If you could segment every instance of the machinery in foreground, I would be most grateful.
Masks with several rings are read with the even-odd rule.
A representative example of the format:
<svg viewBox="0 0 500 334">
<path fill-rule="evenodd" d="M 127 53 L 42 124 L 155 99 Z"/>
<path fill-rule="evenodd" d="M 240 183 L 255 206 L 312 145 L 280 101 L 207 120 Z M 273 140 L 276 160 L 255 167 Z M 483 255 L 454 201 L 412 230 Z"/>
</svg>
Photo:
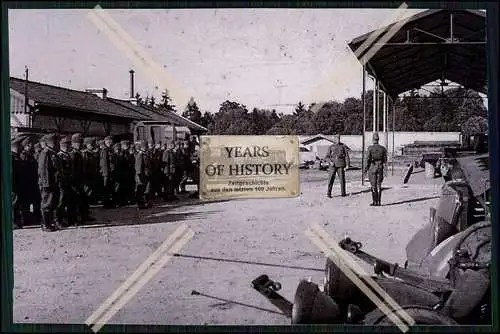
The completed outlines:
<svg viewBox="0 0 500 334">
<path fill-rule="evenodd" d="M 373 280 L 403 309 L 420 325 L 491 325 L 491 282 L 490 275 L 491 253 L 491 224 L 489 212 L 490 203 L 489 158 L 488 153 L 457 157 L 454 168 L 461 171 L 443 185 L 437 206 L 430 209 L 429 223 L 416 233 L 406 247 L 407 260 L 403 266 L 380 259 L 364 251 L 362 244 L 347 237 L 339 242 L 339 247 L 374 267 Z M 253 287 L 290 318 L 292 324 L 345 324 L 390 325 L 394 324 L 346 275 L 333 261 L 327 258 L 323 288 L 306 280 L 300 281 L 292 303 L 278 293 L 282 286 L 264 274 L 252 281 Z M 391 312 L 398 311 L 392 307 Z"/>
</svg>

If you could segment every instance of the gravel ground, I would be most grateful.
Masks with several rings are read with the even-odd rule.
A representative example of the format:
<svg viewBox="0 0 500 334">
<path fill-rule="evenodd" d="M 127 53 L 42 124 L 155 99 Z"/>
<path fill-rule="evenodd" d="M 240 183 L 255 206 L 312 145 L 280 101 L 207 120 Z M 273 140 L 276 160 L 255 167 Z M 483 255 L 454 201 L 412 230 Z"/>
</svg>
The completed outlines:
<svg viewBox="0 0 500 334">
<path fill-rule="evenodd" d="M 363 243 L 365 250 L 388 260 L 403 263 L 405 259 L 405 246 L 413 234 L 427 222 L 430 206 L 435 204 L 442 181 L 425 179 L 422 172 L 414 174 L 407 185 L 402 185 L 402 170 L 396 170 L 395 175 L 386 177 L 381 207 L 370 207 L 371 198 L 367 184 L 361 185 L 359 171 L 347 171 L 349 197 L 339 197 L 339 184 L 334 185 L 334 199 L 325 197 L 327 173 L 315 170 L 301 171 L 301 197 L 291 199 L 250 199 L 202 203 L 197 200 L 183 200 L 175 204 L 157 204 L 153 208 L 139 212 L 133 207 L 116 210 L 93 209 L 97 224 L 53 233 L 42 233 L 38 227 L 14 231 L 14 322 L 55 323 L 83 323 L 182 222 L 186 223 L 196 234 L 180 252 L 187 255 L 261 263 L 257 264 L 175 257 L 112 318 L 110 323 L 173 325 L 201 324 L 272 325 L 289 324 L 289 320 L 281 315 L 238 304 L 242 303 L 274 311 L 278 310 L 250 286 L 251 281 L 263 273 L 282 283 L 281 294 L 292 301 L 299 279 L 310 277 L 315 282 L 322 282 L 325 258 L 304 233 L 309 223 L 316 222 L 326 229 L 333 238 L 341 239 L 346 232 L 354 239 Z M 192 290 L 227 300 L 225 301 L 190 294 Z M 302 267 L 292 269 L 285 266 Z"/>
</svg>

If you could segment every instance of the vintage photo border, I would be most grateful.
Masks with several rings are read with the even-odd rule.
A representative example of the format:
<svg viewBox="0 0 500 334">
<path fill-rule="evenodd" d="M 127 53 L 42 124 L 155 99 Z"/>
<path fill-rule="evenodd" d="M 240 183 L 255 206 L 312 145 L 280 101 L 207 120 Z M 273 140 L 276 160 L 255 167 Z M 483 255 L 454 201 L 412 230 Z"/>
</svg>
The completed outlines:
<svg viewBox="0 0 500 334">
<path fill-rule="evenodd" d="M 282 3 L 276 1 L 260 2 L 237 1 L 233 2 L 217 1 L 212 2 L 190 1 L 150 2 L 146 1 L 116 2 L 105 1 L 101 2 L 61 2 L 51 1 L 41 2 L 3 1 L 2 6 L 2 54 L 1 101 L 2 110 L 1 129 L 2 181 L 2 217 L 1 260 L 1 311 L 2 332 L 92 332 L 91 328 L 85 324 L 13 324 L 13 245 L 11 217 L 11 171 L 10 144 L 10 125 L 9 70 L 9 42 L 8 9 L 44 9 L 77 8 L 91 9 L 98 5 L 105 9 L 112 8 L 134 9 L 159 8 L 254 8 L 262 7 L 273 8 L 342 8 L 357 7 L 380 8 L 397 8 L 402 2 L 375 2 L 293 1 Z M 492 220 L 498 224 L 492 224 L 493 239 L 492 256 L 497 260 L 499 243 L 498 232 L 500 188 L 498 156 L 499 151 L 498 78 L 498 1 L 483 1 L 473 2 L 463 1 L 450 4 L 445 8 L 476 9 L 487 9 L 488 91 L 490 166 L 490 176 L 492 191 Z M 108 325 L 102 330 L 108 332 L 184 332 L 188 331 L 207 332 L 234 332 L 263 331 L 274 332 L 278 331 L 293 332 L 347 332 L 351 331 L 400 332 L 399 328 L 337 325 L 279 326 L 199 326 L 195 325 L 181 326 Z M 411 330 L 415 332 L 490 332 L 499 330 L 499 317 L 492 317 L 492 326 L 429 327 L 412 326 Z M 500 314 L 498 284 L 492 284 L 492 314 Z M 443 8 L 443 2 L 408 2 L 410 8 Z M 492 271 L 492 282 L 498 282 L 498 263 L 493 259 Z"/>
</svg>

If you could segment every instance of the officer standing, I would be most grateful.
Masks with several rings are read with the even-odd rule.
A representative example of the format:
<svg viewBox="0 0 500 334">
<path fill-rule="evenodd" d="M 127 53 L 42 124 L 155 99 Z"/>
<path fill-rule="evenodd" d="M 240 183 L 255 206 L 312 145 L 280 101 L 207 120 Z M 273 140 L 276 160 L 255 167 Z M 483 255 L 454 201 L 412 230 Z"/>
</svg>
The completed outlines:
<svg viewBox="0 0 500 334">
<path fill-rule="evenodd" d="M 325 160 L 329 161 L 330 167 L 329 183 L 328 184 L 327 197 L 332 198 L 332 189 L 335 179 L 335 178 L 338 173 L 341 190 L 341 196 L 344 197 L 346 196 L 345 177 L 345 170 L 346 166 L 350 166 L 350 162 L 348 150 L 347 146 L 340 142 L 340 135 L 336 135 L 334 138 L 334 143 L 329 147 L 327 152 L 325 156 Z"/>
<path fill-rule="evenodd" d="M 73 161 L 70 153 L 71 137 L 66 136 L 61 139 L 59 144 L 60 149 L 57 155 L 60 161 L 59 168 L 59 201 L 56 212 L 56 226 L 60 229 L 66 226 L 75 225 L 77 224 L 77 210 L 76 206 L 77 202 L 76 197 L 77 192 L 74 187 L 73 168 Z M 64 223 L 65 217 L 67 221 Z"/>
<path fill-rule="evenodd" d="M 186 166 L 185 165 L 185 158 L 181 142 L 176 143 L 175 152 L 175 174 L 174 179 L 175 191 L 178 195 L 181 192 L 180 189 L 181 184 L 185 170 Z"/>
<path fill-rule="evenodd" d="M 102 147 L 100 150 L 100 160 L 99 164 L 100 168 L 100 174 L 102 178 L 102 182 L 103 186 L 102 196 L 103 204 L 105 208 L 110 208 L 115 207 L 115 182 L 114 178 L 115 170 L 115 158 L 112 147 L 113 143 L 112 137 L 108 136 L 104 140 Z"/>
<path fill-rule="evenodd" d="M 30 217 L 32 222 L 36 224 L 41 224 L 41 210 L 40 206 L 41 202 L 41 196 L 38 184 L 38 164 L 36 159 L 34 156 L 34 147 L 32 138 L 28 137 L 23 140 L 22 144 L 23 150 L 20 155 L 23 165 L 23 175 L 24 183 L 26 186 L 26 196 L 23 196 L 23 203 L 20 203 L 24 213 L 24 217 Z M 33 209 L 33 215 L 30 214 L 30 205 Z"/>
<path fill-rule="evenodd" d="M 52 232 L 57 230 L 54 214 L 59 201 L 59 159 L 57 153 L 56 134 L 48 134 L 44 140 L 44 147 L 40 154 L 38 162 L 38 181 L 41 194 L 42 223 L 41 225 L 42 231 Z"/>
<path fill-rule="evenodd" d="M 188 143 L 184 142 L 181 149 L 181 157 L 183 161 L 182 175 L 180 183 L 180 193 L 186 193 L 186 185 L 188 178 L 189 174 L 191 174 L 192 164 L 191 159 L 191 155 L 189 151 Z"/>
<path fill-rule="evenodd" d="M 74 133 L 71 138 L 71 142 L 72 148 L 70 154 L 72 162 L 72 175 L 74 192 L 78 213 L 82 223 L 86 221 L 94 221 L 89 215 L 89 198 L 84 184 L 86 181 L 86 172 L 84 156 L 82 152 L 83 138 L 82 133 Z"/>
<path fill-rule="evenodd" d="M 371 206 L 381 206 L 381 201 L 382 183 L 384 176 L 384 171 L 386 167 L 387 159 L 387 151 L 385 147 L 379 144 L 379 137 L 378 133 L 374 133 L 372 139 L 373 145 L 369 146 L 367 152 L 367 164 L 364 173 L 368 173 L 370 184 L 371 184 L 372 200 Z"/>
<path fill-rule="evenodd" d="M 11 146 L 12 172 L 12 217 L 14 225 L 14 228 L 23 228 L 25 223 L 24 210 L 22 206 L 26 196 L 26 191 L 25 178 L 24 164 L 21 158 L 21 144 L 24 138 L 18 135 L 12 140 Z"/>
<path fill-rule="evenodd" d="M 198 145 L 194 145 L 191 157 L 192 172 L 192 176 L 193 180 L 197 187 L 197 190 L 193 193 L 189 195 L 189 198 L 198 198 L 199 196 L 200 184 L 200 164 L 199 151 L 199 147 Z"/>
<path fill-rule="evenodd" d="M 150 178 L 151 174 L 149 168 L 148 155 L 146 151 L 146 146 L 145 141 L 141 141 L 136 143 L 136 148 L 137 152 L 135 156 L 135 173 L 136 195 L 136 200 L 138 209 L 143 209 L 151 207 L 150 198 Z"/>
<path fill-rule="evenodd" d="M 121 146 L 120 159 L 121 171 L 119 176 L 120 178 L 120 183 L 123 190 L 122 198 L 123 202 L 123 205 L 128 205 L 131 201 L 133 197 L 134 193 L 133 183 L 135 174 L 134 167 L 135 161 L 134 157 L 130 154 L 130 144 L 128 140 L 121 140 Z"/>
<path fill-rule="evenodd" d="M 95 195 L 96 195 L 96 188 L 98 168 L 97 160 L 95 154 L 94 142 L 93 138 L 89 137 L 85 137 L 83 141 L 84 148 L 82 150 L 82 155 L 84 167 L 83 170 L 84 176 L 83 183 L 83 187 L 88 200 L 88 204 L 95 204 L 97 203 Z"/>
<path fill-rule="evenodd" d="M 165 190 L 164 197 L 165 201 L 172 201 L 178 199 L 175 195 L 175 179 L 174 181 L 175 173 L 175 158 L 174 145 L 173 141 L 168 143 L 167 149 L 163 153 L 162 162 L 163 160 L 164 167 L 163 171 L 165 176 Z"/>
<path fill-rule="evenodd" d="M 161 149 L 161 143 L 156 143 L 153 147 L 149 149 L 150 156 L 151 170 L 151 192 L 153 197 L 161 196 L 162 192 L 162 181 L 163 175 L 162 168 L 162 159 L 163 153 Z"/>
</svg>

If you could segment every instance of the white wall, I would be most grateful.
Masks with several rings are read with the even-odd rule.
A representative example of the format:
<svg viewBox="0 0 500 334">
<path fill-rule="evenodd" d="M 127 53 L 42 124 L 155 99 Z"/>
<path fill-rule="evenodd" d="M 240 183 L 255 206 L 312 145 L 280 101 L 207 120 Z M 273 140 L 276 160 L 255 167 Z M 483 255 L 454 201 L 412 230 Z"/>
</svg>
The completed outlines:
<svg viewBox="0 0 500 334">
<path fill-rule="evenodd" d="M 401 155 L 403 145 L 411 144 L 417 141 L 453 141 L 460 142 L 461 137 L 459 132 L 394 132 L 394 142 L 392 132 L 388 132 L 387 135 L 388 145 L 385 145 L 384 134 L 382 132 L 378 134 L 380 138 L 379 143 L 387 147 L 389 154 L 392 154 L 393 145 L 395 149 L 395 155 Z M 362 151 L 362 135 L 341 135 L 341 141 L 354 151 Z M 331 144 L 326 140 L 322 139 L 307 146 L 307 147 L 316 152 L 322 152 L 324 146 L 328 147 Z M 365 150 L 372 142 L 372 132 L 366 132 L 365 139 Z M 313 136 L 305 137 L 300 136 L 299 139 L 303 140 Z M 325 136 L 329 138 L 334 136 Z"/>
</svg>

